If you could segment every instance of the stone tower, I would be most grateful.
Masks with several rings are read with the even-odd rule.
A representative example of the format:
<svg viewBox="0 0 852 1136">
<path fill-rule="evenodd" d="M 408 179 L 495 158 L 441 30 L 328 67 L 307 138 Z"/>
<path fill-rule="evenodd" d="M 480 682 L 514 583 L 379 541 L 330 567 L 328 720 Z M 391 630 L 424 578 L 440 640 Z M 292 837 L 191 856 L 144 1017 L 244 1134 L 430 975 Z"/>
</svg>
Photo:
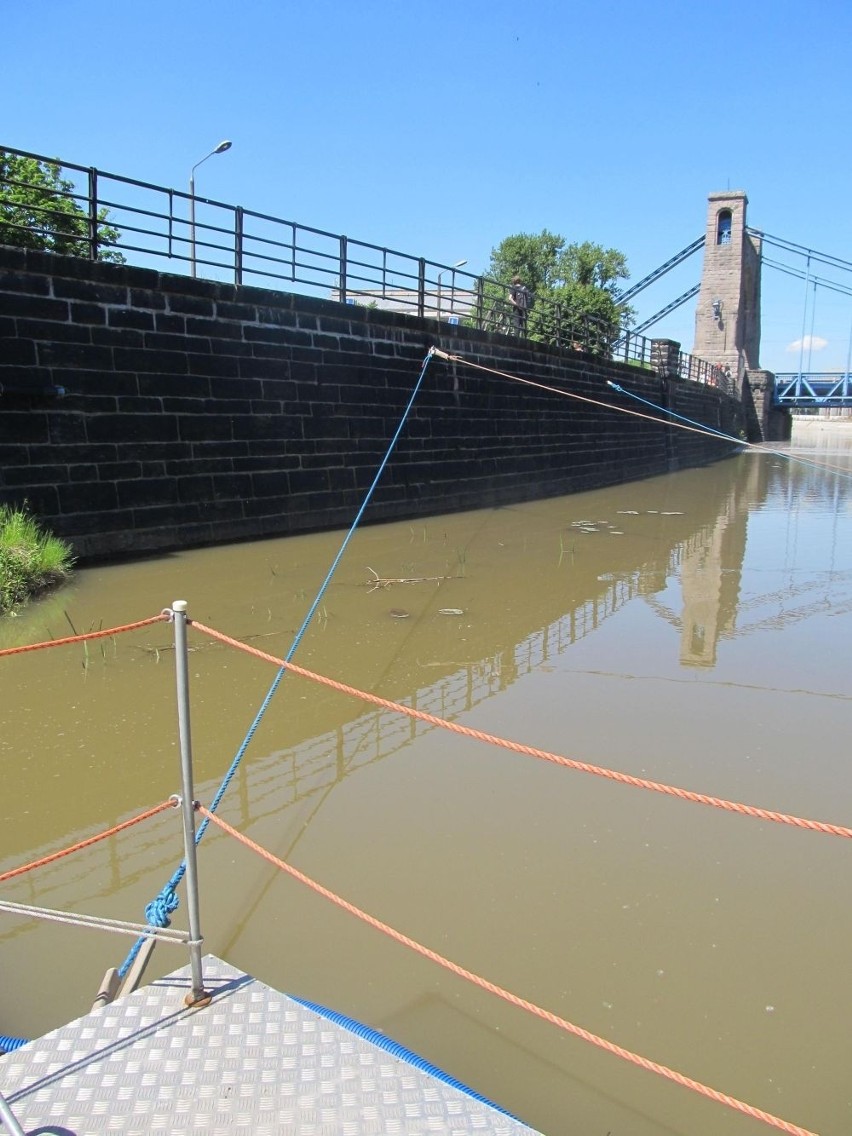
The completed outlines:
<svg viewBox="0 0 852 1136">
<path fill-rule="evenodd" d="M 711 363 L 728 367 L 739 386 L 746 371 L 759 371 L 761 241 L 746 230 L 747 195 L 742 190 L 710 193 L 708 203 L 703 270 L 696 314 L 693 354 Z"/>
</svg>

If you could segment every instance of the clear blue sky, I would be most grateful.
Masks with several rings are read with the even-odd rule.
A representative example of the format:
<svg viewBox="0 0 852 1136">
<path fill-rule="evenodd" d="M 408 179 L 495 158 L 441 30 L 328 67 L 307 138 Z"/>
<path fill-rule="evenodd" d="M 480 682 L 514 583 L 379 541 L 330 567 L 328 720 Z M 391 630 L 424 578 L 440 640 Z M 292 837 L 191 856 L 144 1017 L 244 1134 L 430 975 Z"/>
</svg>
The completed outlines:
<svg viewBox="0 0 852 1136">
<path fill-rule="evenodd" d="M 771 234 L 852 261 L 849 53 L 852 42 L 852 4 L 847 0 L 719 0 L 704 4 L 675 0 L 573 2 L 567 0 L 154 0 L 7 0 L 3 7 L 2 144 L 185 190 L 192 165 L 226 137 L 234 147 L 197 171 L 197 193 L 450 264 L 464 257 L 473 271 L 485 269 L 492 247 L 510 233 L 552 230 L 571 240 L 589 240 L 624 251 L 635 282 L 703 233 L 708 192 L 741 187 L 749 196 L 749 223 Z M 803 361 L 813 369 L 845 369 L 852 330 L 852 297 L 818 289 L 815 310 L 804 307 L 805 284 L 765 268 L 761 364 L 776 371 L 797 370 L 802 332 L 815 338 Z M 637 315 L 645 319 L 700 280 L 699 253 L 637 298 Z M 692 346 L 695 300 L 652 330 Z M 818 274 L 852 288 L 852 275 L 819 267 Z"/>
</svg>

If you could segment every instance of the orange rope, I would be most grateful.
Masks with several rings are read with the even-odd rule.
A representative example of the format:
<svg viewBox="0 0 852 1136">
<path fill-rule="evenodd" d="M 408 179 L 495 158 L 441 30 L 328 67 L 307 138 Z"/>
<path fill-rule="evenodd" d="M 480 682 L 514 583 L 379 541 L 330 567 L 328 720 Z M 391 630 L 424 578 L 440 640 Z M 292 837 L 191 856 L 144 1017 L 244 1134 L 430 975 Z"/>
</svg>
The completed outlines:
<svg viewBox="0 0 852 1136">
<path fill-rule="evenodd" d="M 707 1086 L 668 1067 L 643 1057 L 562 1018 L 456 964 L 353 905 L 262 847 L 199 804 L 198 811 L 225 831 L 272 864 L 351 914 L 405 946 L 512 1005 L 523 1009 L 569 1033 L 642 1068 L 655 1073 L 708 1098 L 764 1122 L 793 1136 L 816 1136 L 816 1134 Z"/>
<path fill-rule="evenodd" d="M 682 429 L 703 434 L 711 433 L 707 429 L 683 425 L 679 423 L 672 423 L 670 419 L 666 419 L 585 396 L 564 389 L 551 386 L 497 369 L 474 363 L 459 355 L 446 355 L 448 361 L 460 363 L 474 369 L 502 377 L 521 384 L 606 409 L 648 420 L 661 425 L 670 426 L 675 425 Z M 736 438 L 731 440 L 743 445 L 751 445 L 748 443 L 740 443 Z M 713 434 L 715 438 L 719 434 Z"/>
<path fill-rule="evenodd" d="M 10 648 L 0 650 L 0 657 L 37 650 L 48 647 L 61 646 L 114 635 L 138 629 L 170 618 L 169 612 L 163 611 L 159 615 L 132 623 L 108 629 L 95 631 L 63 638 Z"/>
<path fill-rule="evenodd" d="M 852 828 L 795 816 L 699 793 L 591 764 L 519 743 L 444 720 L 428 713 L 391 701 L 317 674 L 243 643 L 195 621 L 190 621 L 191 626 L 215 639 L 316 682 L 382 707 L 448 730 L 460 735 L 477 739 L 514 752 L 548 761 L 563 767 L 591 774 L 621 783 L 736 813 L 832 835 L 852 838 Z"/>
<path fill-rule="evenodd" d="M 33 869 L 40 867 L 83 849 L 155 815 L 167 808 L 174 807 L 174 801 L 168 800 L 134 817 L 92 837 L 86 839 L 67 848 L 44 857 L 38 860 L 0 874 L 0 883 Z"/>
<path fill-rule="evenodd" d="M 661 418 L 575 393 L 523 378 L 517 375 L 473 362 L 459 355 L 452 355 L 436 351 L 439 357 L 531 387 L 625 414 L 645 419 L 659 424 L 705 435 L 716 438 L 720 438 L 720 432 L 713 429 L 692 426 L 666 418 Z M 754 452 L 790 458 L 790 453 L 768 447 L 764 444 L 753 443 L 731 437 L 726 439 Z M 799 463 L 832 472 L 837 472 L 848 475 L 848 469 L 837 465 L 812 459 L 795 458 Z"/>
</svg>

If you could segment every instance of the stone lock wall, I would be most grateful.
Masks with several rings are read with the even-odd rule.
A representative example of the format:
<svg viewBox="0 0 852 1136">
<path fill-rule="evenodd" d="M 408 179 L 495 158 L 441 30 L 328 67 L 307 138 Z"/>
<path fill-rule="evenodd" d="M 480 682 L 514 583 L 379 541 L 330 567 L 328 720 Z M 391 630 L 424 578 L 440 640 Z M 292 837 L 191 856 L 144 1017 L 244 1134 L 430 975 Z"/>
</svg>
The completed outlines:
<svg viewBox="0 0 852 1136">
<path fill-rule="evenodd" d="M 210 282 L 27 250 L 0 248 L 0 503 L 27 504 L 56 534 L 68 539 L 83 560 L 348 526 L 360 507 L 408 403 L 430 347 L 602 403 L 643 409 L 605 385 L 607 379 L 737 437 L 743 422 L 740 405 L 715 390 L 575 353 L 551 351 L 501 336 L 326 300 Z M 729 443 L 689 433 L 432 357 L 412 410 L 364 517 L 365 523 L 505 504 L 624 482 L 721 458 L 733 450 Z"/>
</svg>

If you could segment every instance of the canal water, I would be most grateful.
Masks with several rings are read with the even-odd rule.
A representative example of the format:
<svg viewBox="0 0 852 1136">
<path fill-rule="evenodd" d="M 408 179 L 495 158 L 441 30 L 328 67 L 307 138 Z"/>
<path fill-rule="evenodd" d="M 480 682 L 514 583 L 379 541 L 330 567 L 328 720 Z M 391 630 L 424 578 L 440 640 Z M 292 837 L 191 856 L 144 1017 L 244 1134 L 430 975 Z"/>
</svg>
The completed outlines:
<svg viewBox="0 0 852 1136">
<path fill-rule="evenodd" d="M 846 839 L 759 820 L 616 783 L 463 737 L 289 674 L 271 700 L 220 807 L 220 815 L 260 844 L 361 908 L 473 972 L 602 1037 L 823 1136 L 852 1131 L 849 1055 L 852 845 Z M 358 529 L 293 659 L 303 667 L 464 726 L 634 775 L 807 818 L 852 825 L 849 644 L 852 638 L 852 427 L 800 426 L 781 453 L 747 452 L 710 468 L 519 506 Z M 719 1136 L 765 1132 L 765 1125 L 628 1064 L 500 1000 L 381 936 L 211 827 L 199 851 L 205 949 L 284 991 L 315 1000 L 387 1033 L 550 1136 Z M 0 871 L 73 844 L 180 791 L 171 626 L 160 622 L 139 632 L 2 659 Z M 79 571 L 72 584 L 0 625 L 2 647 L 141 620 L 184 598 L 191 617 L 278 657 L 286 654 L 342 542 L 340 532 L 179 553 Z M 105 969 L 123 962 L 130 939 L 2 915 L 0 919 L 0 1033 L 35 1037 L 88 1010 Z M 171 812 L 2 886 L 3 898 L 137 921 L 182 858 L 178 814 Z M 195 794 L 209 804 L 276 676 L 276 667 L 189 630 Z M 147 974 L 165 974 L 187 962 L 179 947 L 160 945 Z"/>
</svg>

